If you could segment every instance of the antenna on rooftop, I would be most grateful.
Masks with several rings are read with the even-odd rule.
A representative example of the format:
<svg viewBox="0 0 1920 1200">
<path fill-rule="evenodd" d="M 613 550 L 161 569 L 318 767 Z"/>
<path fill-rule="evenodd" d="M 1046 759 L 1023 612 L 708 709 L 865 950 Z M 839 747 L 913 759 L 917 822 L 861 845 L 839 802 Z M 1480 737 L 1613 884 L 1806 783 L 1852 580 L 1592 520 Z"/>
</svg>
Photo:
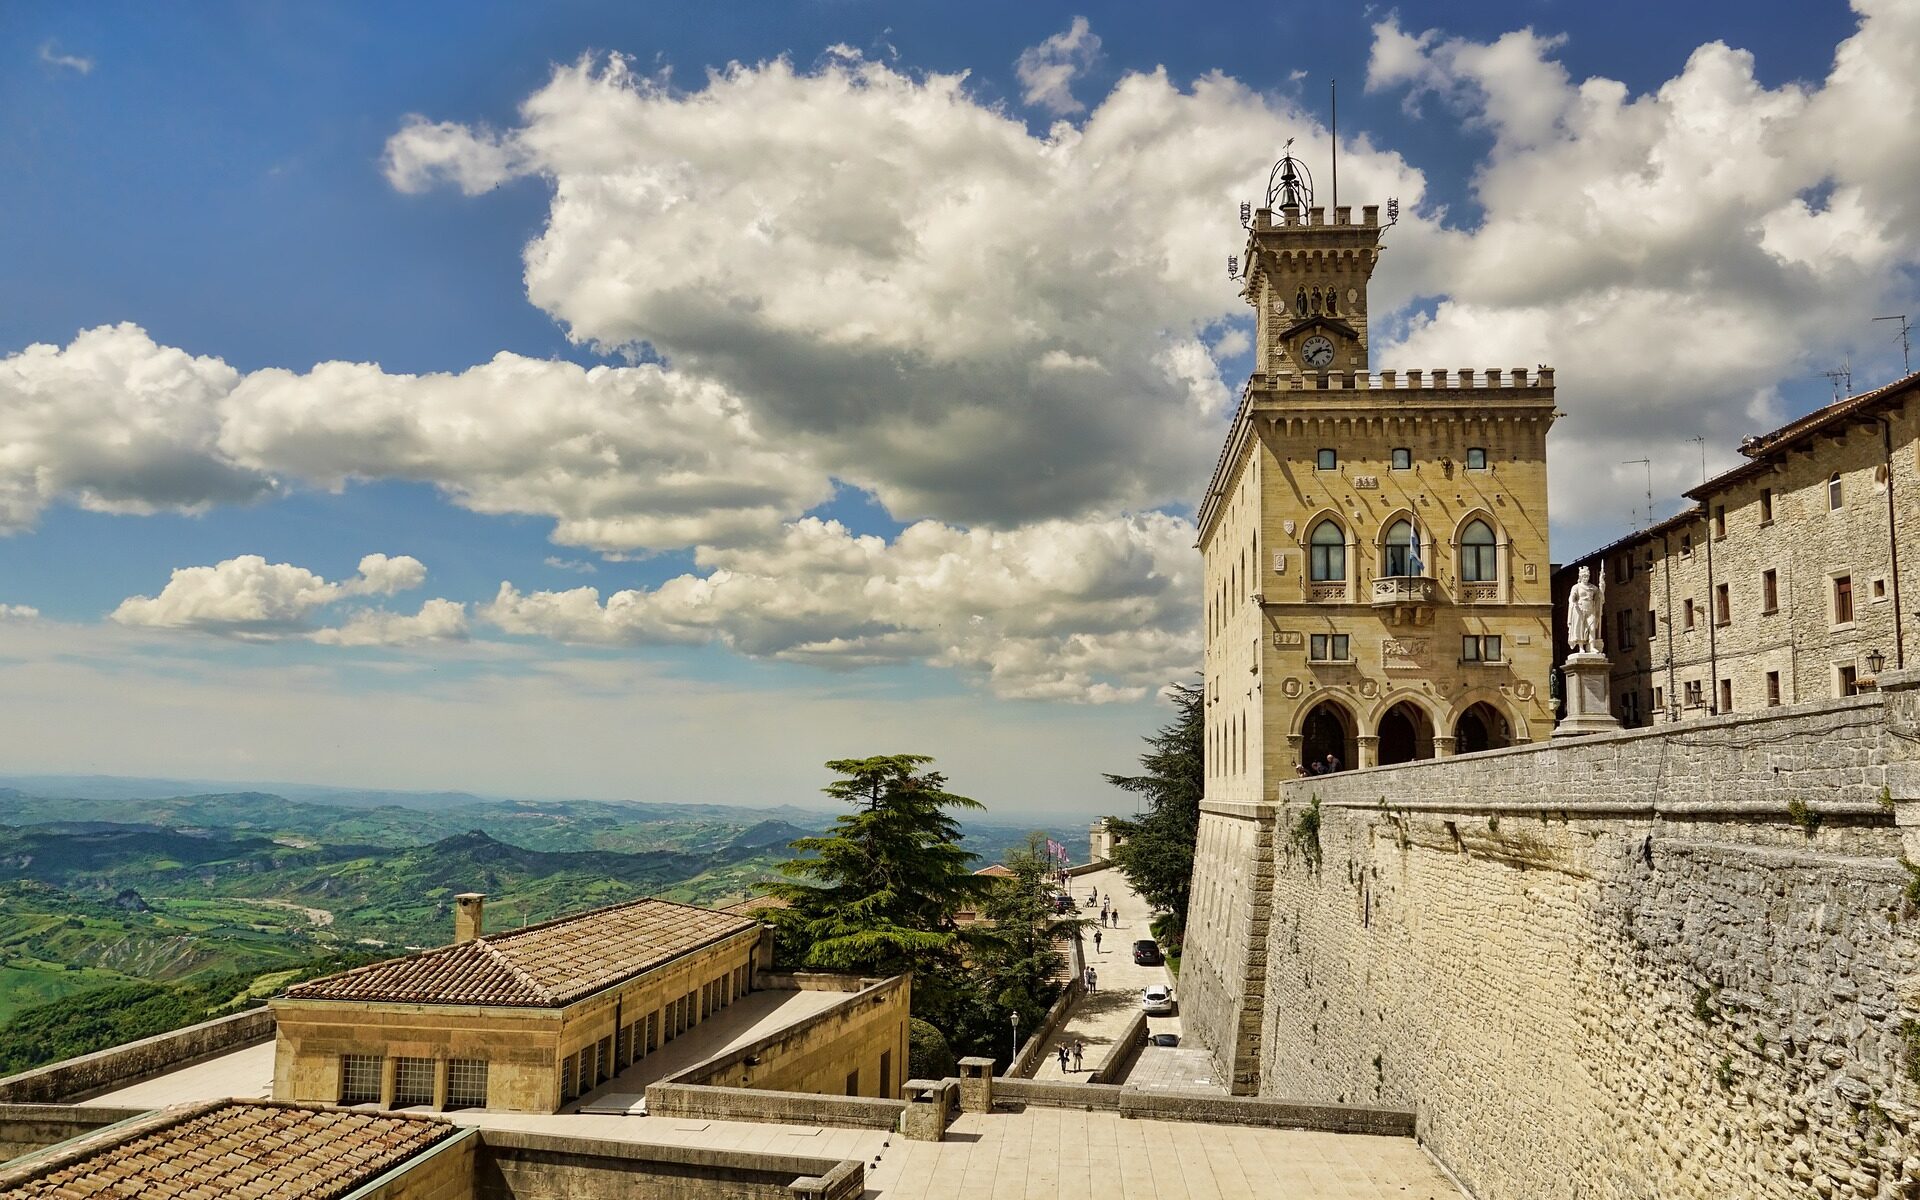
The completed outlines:
<svg viewBox="0 0 1920 1200">
<path fill-rule="evenodd" d="M 1895 321 L 1899 322 L 1897 338 L 1903 350 L 1903 374 L 1911 374 L 1910 349 L 1910 336 L 1911 327 L 1905 314 L 1872 318 L 1875 322 L 1884 321 Z"/>
<path fill-rule="evenodd" d="M 1624 460 L 1621 465 L 1641 465 L 1645 468 L 1646 478 L 1647 527 L 1651 527 L 1654 522 L 1653 493 L 1651 482 L 1651 459 L 1644 457 L 1636 460 Z"/>
<path fill-rule="evenodd" d="M 1705 439 L 1702 434 L 1689 439 L 1699 445 L 1701 460 L 1701 483 L 1706 483 L 1708 478 L 1707 467 L 1707 460 L 1705 448 Z"/>
<path fill-rule="evenodd" d="M 1840 368 L 1821 373 L 1832 383 L 1834 390 L 1834 402 L 1836 403 L 1843 398 L 1842 391 L 1843 386 L 1845 397 L 1851 397 L 1853 393 L 1852 375 L 1849 355 Z"/>
</svg>

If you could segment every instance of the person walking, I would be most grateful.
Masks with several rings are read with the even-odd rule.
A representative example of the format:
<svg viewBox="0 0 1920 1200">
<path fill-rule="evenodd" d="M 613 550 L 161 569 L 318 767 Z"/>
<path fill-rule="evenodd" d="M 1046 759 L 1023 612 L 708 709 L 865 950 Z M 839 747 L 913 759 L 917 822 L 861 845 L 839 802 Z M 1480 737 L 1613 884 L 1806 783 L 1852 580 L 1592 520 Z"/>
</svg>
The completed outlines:
<svg viewBox="0 0 1920 1200">
<path fill-rule="evenodd" d="M 1102 937 L 1100 929 L 1096 928 L 1093 937 L 1096 953 L 1100 952 Z"/>
<path fill-rule="evenodd" d="M 1083 1070 L 1084 1042 L 1076 1038 L 1072 1044 L 1073 1070 L 1078 1071 Z"/>
<path fill-rule="evenodd" d="M 1063 1043 L 1056 1048 L 1056 1053 L 1061 1072 L 1064 1076 L 1068 1071 L 1069 1051 L 1067 1043 Z"/>
<path fill-rule="evenodd" d="M 1097 973 L 1093 966 L 1086 967 L 1086 980 L 1087 988 L 1090 993 L 1097 992 Z"/>
</svg>

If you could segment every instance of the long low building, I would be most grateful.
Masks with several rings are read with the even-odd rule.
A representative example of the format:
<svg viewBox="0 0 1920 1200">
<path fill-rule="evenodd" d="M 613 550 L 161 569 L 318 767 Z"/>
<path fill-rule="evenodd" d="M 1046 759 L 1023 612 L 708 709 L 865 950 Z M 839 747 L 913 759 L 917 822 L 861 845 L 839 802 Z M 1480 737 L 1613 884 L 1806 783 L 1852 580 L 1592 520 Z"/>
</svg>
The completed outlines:
<svg viewBox="0 0 1920 1200">
<path fill-rule="evenodd" d="M 483 933 L 483 895 L 459 896 L 455 942 L 449 946 L 372 964 L 297 985 L 271 1003 L 277 1030 L 273 1095 L 280 1100 L 552 1113 L 746 996 L 770 944 L 752 917 L 648 898 L 572 915 L 510 932 Z"/>
</svg>

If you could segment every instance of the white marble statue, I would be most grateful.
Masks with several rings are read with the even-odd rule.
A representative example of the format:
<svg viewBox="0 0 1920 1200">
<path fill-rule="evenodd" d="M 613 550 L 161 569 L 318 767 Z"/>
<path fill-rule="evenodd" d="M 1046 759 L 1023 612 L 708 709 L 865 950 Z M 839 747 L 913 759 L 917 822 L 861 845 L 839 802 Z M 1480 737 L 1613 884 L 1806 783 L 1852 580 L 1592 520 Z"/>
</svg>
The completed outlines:
<svg viewBox="0 0 1920 1200">
<path fill-rule="evenodd" d="M 1579 568 L 1577 580 L 1568 593 L 1567 638 L 1570 654 L 1604 654 L 1603 634 L 1604 592 L 1604 577 L 1598 587 L 1590 581 L 1590 569 L 1583 565 Z"/>
</svg>

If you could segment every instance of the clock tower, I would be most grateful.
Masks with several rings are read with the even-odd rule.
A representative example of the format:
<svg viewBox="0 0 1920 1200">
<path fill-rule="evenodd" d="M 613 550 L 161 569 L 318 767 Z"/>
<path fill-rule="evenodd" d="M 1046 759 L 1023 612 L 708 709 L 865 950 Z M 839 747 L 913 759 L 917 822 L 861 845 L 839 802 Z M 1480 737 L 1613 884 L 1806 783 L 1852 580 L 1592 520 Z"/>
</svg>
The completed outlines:
<svg viewBox="0 0 1920 1200">
<path fill-rule="evenodd" d="M 1381 249 L 1377 206 L 1364 206 L 1360 223 L 1352 223 L 1350 208 L 1334 208 L 1332 224 L 1325 223 L 1325 210 L 1312 205 L 1311 181 L 1299 161 L 1289 155 L 1276 165 L 1269 185 L 1267 203 L 1251 215 L 1245 254 L 1244 294 L 1257 313 L 1256 373 L 1295 376 L 1323 372 L 1368 371 L 1367 287 Z"/>
</svg>

